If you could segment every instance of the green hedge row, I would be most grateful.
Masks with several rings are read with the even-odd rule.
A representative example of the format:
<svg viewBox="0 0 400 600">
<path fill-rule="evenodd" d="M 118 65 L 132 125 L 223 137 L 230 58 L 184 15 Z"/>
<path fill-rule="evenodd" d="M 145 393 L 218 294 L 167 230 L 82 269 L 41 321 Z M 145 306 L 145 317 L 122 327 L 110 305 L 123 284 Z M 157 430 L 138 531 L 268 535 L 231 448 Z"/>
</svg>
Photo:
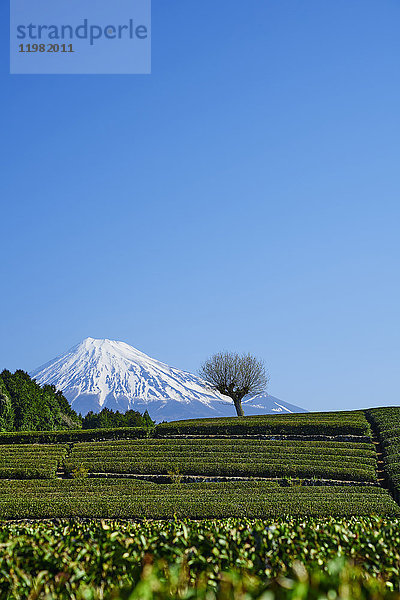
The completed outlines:
<svg viewBox="0 0 400 600">
<path fill-rule="evenodd" d="M 76 444 L 65 463 L 66 472 L 72 472 L 76 467 L 83 466 L 92 473 L 151 474 L 167 474 L 172 471 L 176 470 L 185 475 L 223 476 L 304 477 L 313 477 L 361 481 L 376 481 L 376 454 L 372 444 L 360 444 L 361 448 L 353 448 L 351 443 L 285 441 L 284 443 L 268 440 L 236 440 L 236 444 L 229 440 L 215 440 L 206 438 L 187 441 L 172 439 L 101 443 L 88 443 Z"/>
<path fill-rule="evenodd" d="M 223 438 L 181 438 L 165 438 L 149 439 L 138 441 L 132 440 L 128 441 L 124 440 L 100 442 L 80 443 L 75 446 L 74 451 L 80 450 L 84 451 L 107 452 L 116 452 L 128 450 L 135 450 L 189 452 L 200 448 L 204 451 L 213 452 L 217 449 L 240 451 L 246 450 L 255 452 L 264 451 L 269 448 L 278 451 L 289 449 L 321 450 L 325 453 L 329 452 L 345 454 L 349 453 L 363 455 L 375 456 L 375 446 L 371 443 L 326 441 L 292 440 L 275 440 L 239 438 L 234 440 Z"/>
<path fill-rule="evenodd" d="M 65 431 L 28 431 L 6 432 L 0 433 L 0 444 L 21 443 L 54 443 L 105 440 L 130 439 L 153 437 L 196 435 L 295 435 L 350 436 L 357 436 L 370 437 L 370 427 L 362 411 L 351 411 L 336 413 L 316 413 L 277 415 L 265 415 L 239 418 L 233 417 L 179 421 L 161 424 L 154 427 L 132 427 L 105 429 Z"/>
<path fill-rule="evenodd" d="M 71 442 L 106 440 L 133 439 L 146 438 L 151 433 L 151 429 L 144 427 L 136 427 L 128 428 L 115 428 L 87 430 L 43 431 L 0 432 L 0 444 L 49 444 Z"/>
<path fill-rule="evenodd" d="M 362 411 L 351 411 L 347 412 L 327 413 L 306 413 L 282 415 L 268 415 L 245 417 L 231 417 L 207 419 L 199 419 L 164 423 L 157 426 L 155 432 L 156 436 L 187 435 L 250 435 L 255 434 L 274 435 L 321 435 L 334 436 L 341 435 L 370 436 L 371 432 L 369 424 Z"/>
<path fill-rule="evenodd" d="M 68 445 L 55 444 L 57 445 L 18 445 L 14 446 L 2 445 L 0 455 L 0 479 L 16 478 L 29 479 L 41 478 L 48 479 L 55 477 L 58 467 L 63 461 L 67 454 Z"/>
<path fill-rule="evenodd" d="M 8 465 L 4 467 L 0 465 L 0 479 L 50 479 L 55 478 L 58 466 L 57 462 L 43 462 L 39 465 L 34 465 L 12 466 Z"/>
<path fill-rule="evenodd" d="M 328 479 L 348 481 L 376 482 L 376 472 L 374 466 L 355 467 L 354 464 L 342 467 L 326 463 L 321 465 L 302 463 L 301 464 L 280 462 L 272 462 L 265 464 L 255 464 L 251 462 L 229 462 L 213 463 L 188 460 L 178 461 L 152 461 L 148 463 L 131 461 L 115 463 L 110 462 L 80 461 L 66 462 L 66 471 L 70 472 L 77 467 L 82 466 L 88 469 L 90 473 L 167 475 L 178 470 L 180 475 L 188 475 L 228 477 L 294 477 Z"/>
<path fill-rule="evenodd" d="M 4 482 L 1 487 L 0 502 L 0 519 L 81 517 L 88 518 L 155 518 L 170 519 L 174 517 L 188 517 L 197 519 L 235 517 L 255 518 L 285 515 L 311 516 L 382 515 L 400 515 L 400 509 L 384 489 L 376 487 L 300 487 L 278 488 L 257 482 L 243 488 L 237 483 L 220 483 L 213 487 L 208 484 L 157 484 L 127 480 L 116 483 L 112 480 L 89 480 L 78 482 L 71 480 L 57 480 L 47 484 L 39 481 L 31 482 Z"/>
<path fill-rule="evenodd" d="M 160 462 L 169 462 L 190 460 L 214 463 L 220 463 L 227 460 L 231 462 L 244 462 L 249 461 L 255 464 L 264 464 L 276 461 L 290 461 L 322 464 L 326 462 L 338 465 L 362 466 L 367 465 L 376 467 L 376 456 L 367 456 L 348 454 L 338 454 L 303 450 L 279 452 L 266 451 L 262 453 L 246 451 L 240 452 L 227 451 L 222 448 L 213 452 L 199 450 L 195 452 L 158 452 L 140 451 L 132 452 L 128 451 L 110 452 L 96 452 L 72 451 L 70 460 L 74 462 L 83 460 L 111 462 L 117 465 L 121 462 L 142 462 L 149 463 L 153 461 Z"/>
<path fill-rule="evenodd" d="M 385 467 L 388 479 L 388 482 L 397 498 L 400 500 L 400 407 L 385 407 L 383 408 L 371 409 L 367 411 L 367 415 L 378 431 L 378 435 L 384 451 Z"/>
<path fill-rule="evenodd" d="M 33 445 L 29 444 L 20 445 L 13 446 L 5 445 L 1 445 L 0 450 L 0 459 L 3 457 L 32 457 L 32 458 L 43 455 L 50 456 L 63 456 L 70 445 L 64 444 L 45 445 L 39 444 Z"/>
</svg>

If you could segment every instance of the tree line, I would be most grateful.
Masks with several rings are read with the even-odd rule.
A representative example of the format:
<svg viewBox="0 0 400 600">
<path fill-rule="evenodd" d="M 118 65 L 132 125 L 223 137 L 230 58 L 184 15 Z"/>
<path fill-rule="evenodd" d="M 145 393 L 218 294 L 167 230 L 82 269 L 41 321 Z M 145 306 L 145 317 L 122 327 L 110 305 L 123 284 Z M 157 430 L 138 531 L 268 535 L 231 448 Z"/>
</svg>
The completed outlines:
<svg viewBox="0 0 400 600">
<path fill-rule="evenodd" d="M 17 370 L 13 374 L 8 370 L 3 370 L 0 375 L 0 430 L 4 431 L 41 430 L 52 430 L 75 429 L 81 427 L 81 418 L 70 406 L 63 394 L 52 385 L 41 386 L 22 370 Z"/>
<path fill-rule="evenodd" d="M 142 415 L 139 411 L 129 410 L 124 413 L 107 408 L 103 408 L 98 414 L 91 411 L 82 419 L 82 428 L 85 429 L 111 428 L 128 427 L 134 427 L 153 426 L 155 423 L 150 417 L 147 411 Z"/>
<path fill-rule="evenodd" d="M 90 429 L 147 426 L 155 425 L 147 411 L 142 415 L 137 411 L 129 410 L 125 414 L 105 408 L 97 414 L 90 412 L 84 417 L 74 411 L 65 397 L 54 385 L 40 385 L 21 369 L 12 373 L 8 370 L 3 370 L 0 374 L 0 431 L 48 431 L 72 429 Z"/>
</svg>

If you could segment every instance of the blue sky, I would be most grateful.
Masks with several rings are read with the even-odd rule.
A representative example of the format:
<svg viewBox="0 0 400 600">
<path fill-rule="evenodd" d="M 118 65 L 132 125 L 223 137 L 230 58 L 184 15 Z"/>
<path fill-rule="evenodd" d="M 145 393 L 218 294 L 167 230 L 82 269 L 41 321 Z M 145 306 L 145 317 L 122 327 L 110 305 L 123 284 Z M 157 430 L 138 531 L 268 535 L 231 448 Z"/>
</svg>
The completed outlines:
<svg viewBox="0 0 400 600">
<path fill-rule="evenodd" d="M 398 378 L 400 358 L 399 300 L 400 216 L 400 4 L 394 0 L 273 0 L 222 3 L 209 0 L 153 0 L 152 47 L 152 76 L 12 76 L 8 74 L 8 12 L 1 5 L 1 157 L 0 368 L 31 370 L 88 336 L 122 340 L 171 365 L 195 372 L 204 357 L 222 349 L 249 351 L 265 359 L 271 375 L 270 394 L 308 409 L 343 409 L 400 403 Z"/>
</svg>

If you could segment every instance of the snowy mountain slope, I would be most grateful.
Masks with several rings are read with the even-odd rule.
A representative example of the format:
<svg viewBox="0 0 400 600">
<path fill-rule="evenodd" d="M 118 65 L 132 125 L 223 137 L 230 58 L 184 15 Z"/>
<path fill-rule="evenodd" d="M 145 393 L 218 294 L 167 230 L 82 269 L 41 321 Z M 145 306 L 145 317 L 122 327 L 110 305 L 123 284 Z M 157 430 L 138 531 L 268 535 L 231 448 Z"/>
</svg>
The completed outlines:
<svg viewBox="0 0 400 600">
<path fill-rule="evenodd" d="M 289 413 L 304 413 L 308 412 L 307 410 L 280 400 L 264 392 L 243 400 L 242 403 L 245 415 L 256 415 L 274 413 L 280 414 Z"/>
<path fill-rule="evenodd" d="M 231 399 L 207 387 L 203 380 L 192 374 L 169 366 L 148 356 L 123 342 L 88 338 L 67 352 L 33 371 L 31 375 L 40 384 L 52 384 L 62 391 L 76 411 L 85 414 L 91 410 L 97 412 L 105 407 L 122 411 L 132 408 L 141 412 L 147 409 L 151 417 L 157 421 L 200 417 L 221 416 L 235 416 L 235 410 Z M 259 409 L 248 401 L 249 411 L 258 410 L 258 414 L 268 412 L 275 412 L 279 406 L 271 396 L 264 400 L 266 410 Z M 278 401 L 289 413 L 303 410 Z M 257 414 L 250 412 L 244 411 L 248 414 Z"/>
</svg>

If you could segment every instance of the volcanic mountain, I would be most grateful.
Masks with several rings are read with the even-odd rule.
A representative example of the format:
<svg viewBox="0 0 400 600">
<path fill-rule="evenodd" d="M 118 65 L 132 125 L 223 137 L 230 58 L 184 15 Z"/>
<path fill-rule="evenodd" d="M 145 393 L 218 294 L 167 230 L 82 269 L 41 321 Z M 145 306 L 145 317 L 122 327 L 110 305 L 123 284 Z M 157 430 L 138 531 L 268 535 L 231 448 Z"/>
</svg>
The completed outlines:
<svg viewBox="0 0 400 600">
<path fill-rule="evenodd" d="M 202 379 L 190 373 L 171 367 L 148 356 L 124 342 L 88 338 L 65 353 L 33 371 L 29 374 L 40 384 L 52 384 L 62 391 L 75 411 L 84 414 L 90 411 L 98 412 L 105 407 L 123 412 L 132 409 L 143 412 L 147 409 L 151 417 L 156 421 L 203 417 L 232 416 L 236 414 L 231 399 L 210 388 Z M 288 404 L 266 394 L 262 394 L 245 400 L 245 414 L 258 414 L 280 412 L 306 412 L 302 409 Z"/>
</svg>

